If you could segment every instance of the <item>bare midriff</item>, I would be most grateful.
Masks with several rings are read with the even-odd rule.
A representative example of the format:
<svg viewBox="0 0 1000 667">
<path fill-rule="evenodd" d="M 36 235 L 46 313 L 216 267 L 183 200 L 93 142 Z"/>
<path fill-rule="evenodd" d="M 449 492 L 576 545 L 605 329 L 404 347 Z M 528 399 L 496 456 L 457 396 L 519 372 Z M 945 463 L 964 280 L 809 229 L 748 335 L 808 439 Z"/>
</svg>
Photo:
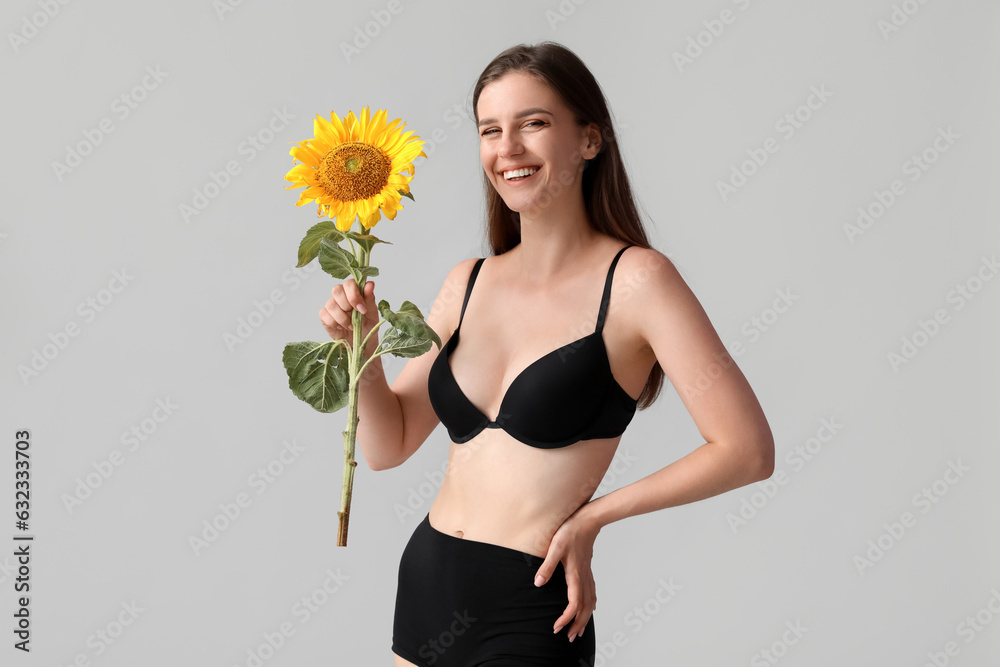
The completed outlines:
<svg viewBox="0 0 1000 667">
<path fill-rule="evenodd" d="M 445 476 L 441 489 L 430 509 L 429 523 L 438 531 L 465 539 L 503 546 L 542 557 L 546 555 L 551 538 L 566 518 L 591 499 L 611 463 L 621 437 L 585 440 L 557 449 L 544 449 L 527 446 L 501 429 L 487 428 L 470 441 L 461 444 L 451 443 Z"/>
</svg>

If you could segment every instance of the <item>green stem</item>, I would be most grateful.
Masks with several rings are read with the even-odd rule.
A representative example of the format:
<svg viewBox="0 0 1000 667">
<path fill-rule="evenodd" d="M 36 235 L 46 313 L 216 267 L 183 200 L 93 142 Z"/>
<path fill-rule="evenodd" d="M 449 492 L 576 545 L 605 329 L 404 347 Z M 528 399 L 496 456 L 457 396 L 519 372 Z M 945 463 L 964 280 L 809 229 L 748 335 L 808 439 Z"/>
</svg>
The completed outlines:
<svg viewBox="0 0 1000 667">
<path fill-rule="evenodd" d="M 373 327 L 365 337 L 361 344 L 362 349 L 366 348 L 368 341 L 374 332 L 375 333 L 381 326 L 381 325 L 387 321 L 383 318 L 375 325 Z"/>
<path fill-rule="evenodd" d="M 361 340 L 362 314 L 355 310 L 352 314 L 352 324 L 354 332 L 354 346 L 350 349 L 349 362 L 349 372 L 350 376 L 347 429 L 343 432 L 345 457 L 342 486 L 341 507 L 338 513 L 339 519 L 337 546 L 347 546 L 347 540 L 353 485 L 354 473 L 357 463 L 354 458 L 357 432 L 357 426 L 359 421 L 357 413 L 359 388 L 355 380 L 360 362 L 360 357 L 363 351 Z"/>
<path fill-rule="evenodd" d="M 360 376 L 361 364 L 364 347 L 362 340 L 363 314 L 355 309 L 352 313 L 353 345 L 349 347 L 349 359 L 348 418 L 347 429 L 343 432 L 344 440 L 344 460 L 341 501 L 341 507 L 338 513 L 339 521 L 337 546 L 347 546 L 347 539 L 350 515 L 350 507 L 352 498 L 354 474 L 357 464 L 354 458 L 358 423 L 358 400 L 359 388 L 357 380 Z M 348 237 L 353 252 L 357 258 L 358 251 Z M 364 283 L 358 286 L 363 294 L 367 279 Z"/>
<path fill-rule="evenodd" d="M 376 352 L 363 364 L 359 373 L 359 378 L 363 374 L 369 363 L 381 355 L 389 353 L 389 350 L 385 350 Z"/>
</svg>

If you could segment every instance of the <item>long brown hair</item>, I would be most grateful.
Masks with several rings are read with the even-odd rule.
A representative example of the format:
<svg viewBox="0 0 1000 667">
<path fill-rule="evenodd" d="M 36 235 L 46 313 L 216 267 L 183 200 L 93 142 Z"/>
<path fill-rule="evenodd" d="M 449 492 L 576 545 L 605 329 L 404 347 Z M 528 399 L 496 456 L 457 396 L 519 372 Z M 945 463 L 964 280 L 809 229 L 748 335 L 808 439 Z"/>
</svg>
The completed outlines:
<svg viewBox="0 0 1000 667">
<path fill-rule="evenodd" d="M 651 248 L 636 204 L 618 145 L 610 112 L 604 94 L 594 76 L 579 57 L 561 44 L 546 40 L 536 45 L 519 44 L 503 51 L 488 64 L 477 80 L 472 97 L 473 114 L 478 125 L 478 100 L 483 89 L 490 83 L 513 71 L 524 72 L 534 76 L 551 87 L 574 114 L 576 122 L 582 126 L 593 122 L 600 127 L 602 143 L 599 154 L 588 162 L 583 172 L 582 186 L 587 219 L 592 228 L 615 239 L 644 248 Z M 520 214 L 511 210 L 497 192 L 484 171 L 483 176 L 486 204 L 488 241 L 494 255 L 504 254 L 520 243 Z M 638 399 L 637 409 L 645 409 L 655 401 L 662 387 L 664 374 L 657 360 Z"/>
</svg>

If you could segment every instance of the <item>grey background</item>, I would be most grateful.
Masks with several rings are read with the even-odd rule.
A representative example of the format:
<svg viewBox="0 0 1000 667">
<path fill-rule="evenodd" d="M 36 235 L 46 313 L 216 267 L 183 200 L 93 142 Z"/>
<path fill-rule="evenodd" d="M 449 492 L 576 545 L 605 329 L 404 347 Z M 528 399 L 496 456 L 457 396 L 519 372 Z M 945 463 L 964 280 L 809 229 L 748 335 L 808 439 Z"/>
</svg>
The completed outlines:
<svg viewBox="0 0 1000 667">
<path fill-rule="evenodd" d="M 454 110 L 467 104 L 476 76 L 495 54 L 515 43 L 554 39 L 577 51 L 602 83 L 620 128 L 621 142 L 653 244 L 676 263 L 727 344 L 744 343 L 737 362 L 750 381 L 772 425 L 783 486 L 748 486 L 702 502 L 626 519 L 601 531 L 593 562 L 600 604 L 594 617 L 604 665 L 769 665 L 761 650 L 775 650 L 781 665 L 922 665 L 954 643 L 948 665 L 994 665 L 1000 650 L 1000 546 L 996 530 L 998 281 L 983 260 L 997 257 L 999 6 L 990 2 L 571 2 L 452 3 L 404 0 L 394 16 L 383 2 L 240 3 L 223 12 L 219 3 L 15 2 L 4 3 L 2 177 L 2 436 L 0 588 L 4 664 L 69 665 L 81 655 L 99 665 L 243 665 L 284 622 L 295 630 L 263 665 L 388 665 L 398 556 L 431 502 L 449 444 L 442 426 L 404 466 L 377 474 L 358 464 L 348 548 L 335 547 L 345 413 L 320 415 L 291 395 L 280 357 L 285 342 L 324 338 L 317 314 L 335 280 L 318 270 L 293 279 L 297 243 L 316 219 L 313 206 L 294 207 L 299 191 L 283 191 L 291 144 L 311 137 L 313 115 L 384 108 L 433 145 L 412 181 L 416 202 L 374 231 L 395 244 L 378 248 L 378 295 L 395 305 L 408 298 L 427 312 L 450 266 L 485 252 L 476 129 Z M 600 493 L 628 484 L 683 456 L 704 442 L 669 385 L 655 406 L 635 416 Z M 32 653 L 13 651 L 13 438 L 17 428 L 32 432 Z M 853 244 L 843 230 L 897 178 L 906 192 Z M 716 186 L 771 136 L 781 148 L 725 201 Z M 208 547 L 196 553 L 188 541 L 242 492 L 252 501 Z M 908 363 L 894 369 L 887 358 L 941 308 L 949 318 Z M 232 159 L 241 171 L 187 222 L 180 211 Z M 912 156 L 932 149 L 939 127 L 959 136 L 915 182 L 903 169 Z M 244 342 L 232 347 L 224 339 L 276 289 L 281 301 Z M 790 138 L 774 124 L 806 103 L 814 86 L 832 94 Z M 114 128 L 69 174 L 55 167 L 106 118 Z M 36 376 L 18 371 L 72 322 L 80 329 Z M 293 441 L 302 450 L 260 494 L 250 478 Z M 65 500 L 117 450 L 122 464 L 78 505 Z M 141 86 L 148 67 L 164 74 L 127 115 L 115 100 Z M 96 639 L 132 603 L 142 610 L 110 645 Z M 701 34 L 703 54 L 681 69 L 673 58 Z M 341 50 L 367 26 L 375 36 L 350 59 Z M 325 601 L 306 621 L 294 606 L 313 593 Z M 889 547 L 870 567 L 858 568 L 872 540 Z M 712 39 L 706 25 L 726 9 L 734 20 Z M 121 437 L 145 422 L 147 436 L 132 452 Z M 743 526 L 730 526 L 744 501 L 761 505 Z M 133 277 L 118 294 L 104 293 L 117 269 Z M 898 540 L 886 532 L 906 511 L 915 519 Z M 178 406 L 162 424 L 152 420 L 158 399 Z M 948 293 L 966 282 L 977 292 L 961 306 Z M 795 296 L 791 306 L 770 320 L 779 290 Z M 680 587 L 668 603 L 656 601 L 662 580 Z M 341 588 L 324 599 L 323 581 L 340 570 Z M 113 296 L 92 318 L 78 303 Z M 243 142 L 257 134 L 270 141 L 251 157 Z M 821 434 L 810 460 L 788 458 Z M 268 137 L 275 109 L 294 117 Z M 908 19 L 894 32 L 879 30 L 895 13 Z M 969 637 L 965 618 L 979 613 L 984 626 Z M 404 360 L 382 357 L 391 381 Z M 820 429 L 825 418 L 841 425 L 831 439 Z M 968 469 L 947 482 L 949 461 Z M 937 502 L 914 500 L 927 487 Z"/>
</svg>

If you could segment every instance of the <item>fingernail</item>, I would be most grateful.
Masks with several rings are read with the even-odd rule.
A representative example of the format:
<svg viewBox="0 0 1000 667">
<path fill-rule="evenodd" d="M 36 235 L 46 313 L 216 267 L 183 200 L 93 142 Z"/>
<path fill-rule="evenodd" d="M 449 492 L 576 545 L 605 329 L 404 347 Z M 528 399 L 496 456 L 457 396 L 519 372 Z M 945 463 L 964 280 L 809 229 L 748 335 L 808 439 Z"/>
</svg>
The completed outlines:
<svg viewBox="0 0 1000 667">
<path fill-rule="evenodd" d="M 574 639 L 576 635 L 574 634 L 573 634 L 569 636 L 569 640 L 571 643 Z"/>
<path fill-rule="evenodd" d="M 366 314 L 366 308 L 364 304 L 358 304 L 356 307 L 358 311 L 362 313 L 362 314 Z"/>
<path fill-rule="evenodd" d="M 554 629 L 553 633 L 556 634 L 561 630 L 563 626 L 558 626 Z"/>
<path fill-rule="evenodd" d="M 537 586 L 541 586 L 544 582 L 544 577 L 540 576 L 542 575 L 537 575 L 534 580 L 534 584 Z"/>
</svg>

